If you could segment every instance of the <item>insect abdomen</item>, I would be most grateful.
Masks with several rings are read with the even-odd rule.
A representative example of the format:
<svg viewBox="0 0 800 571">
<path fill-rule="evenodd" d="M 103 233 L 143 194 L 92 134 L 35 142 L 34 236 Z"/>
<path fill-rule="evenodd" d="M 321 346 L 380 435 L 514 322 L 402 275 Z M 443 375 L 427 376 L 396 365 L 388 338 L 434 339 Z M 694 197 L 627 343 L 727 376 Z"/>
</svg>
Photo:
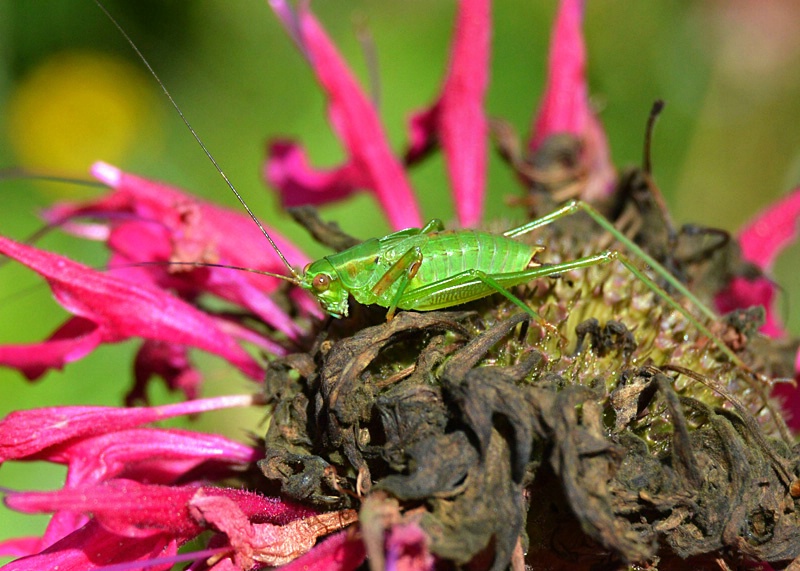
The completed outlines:
<svg viewBox="0 0 800 571">
<path fill-rule="evenodd" d="M 420 285 L 436 282 L 471 269 L 476 269 L 491 275 L 495 274 L 520 271 L 528 267 L 533 256 L 541 248 L 522 243 L 506 237 L 482 232 L 461 230 L 430 235 L 428 240 L 422 247 L 423 260 L 414 282 Z"/>
</svg>

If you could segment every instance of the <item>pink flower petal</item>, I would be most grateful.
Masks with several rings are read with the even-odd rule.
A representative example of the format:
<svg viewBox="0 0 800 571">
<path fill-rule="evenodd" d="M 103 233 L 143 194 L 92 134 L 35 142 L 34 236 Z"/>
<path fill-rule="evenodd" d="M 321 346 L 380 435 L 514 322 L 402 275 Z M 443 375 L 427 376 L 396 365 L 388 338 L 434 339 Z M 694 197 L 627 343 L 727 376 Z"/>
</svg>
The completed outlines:
<svg viewBox="0 0 800 571">
<path fill-rule="evenodd" d="M 39 379 L 48 369 L 61 369 L 66 364 L 81 359 L 92 351 L 103 342 L 102 334 L 95 323 L 81 317 L 77 317 L 68 320 L 61 326 L 46 340 L 40 343 L 17 345 L 12 344 L 0 345 L 0 364 L 17 369 L 30 380 Z"/>
<path fill-rule="evenodd" d="M 412 165 L 423 160 L 428 154 L 434 150 L 437 144 L 437 127 L 439 112 L 439 107 L 440 100 L 429 107 L 412 113 L 408 121 L 408 138 L 409 140 L 404 159 L 407 165 Z"/>
<path fill-rule="evenodd" d="M 4 571 L 39 571 L 47 569 L 62 571 L 89 571 L 118 563 L 138 561 L 149 561 L 160 557 L 174 555 L 177 551 L 176 543 L 165 537 L 157 535 L 146 538 L 125 538 L 107 531 L 96 522 L 91 521 L 86 525 L 40 553 L 16 560 L 3 567 Z M 150 571 L 168 571 L 172 567 L 171 563 L 146 567 Z"/>
<path fill-rule="evenodd" d="M 196 239 L 198 233 L 206 233 L 203 248 L 215 246 L 226 263 L 281 273 L 284 269 L 283 264 L 253 221 L 245 214 L 202 201 L 171 186 L 132 175 L 105 163 L 99 162 L 92 166 L 92 174 L 99 180 L 107 184 L 117 192 L 108 199 L 109 204 L 118 204 L 116 210 L 135 212 L 144 219 L 151 218 L 169 226 L 174 235 L 174 239 Z M 301 267 L 310 261 L 301 251 L 271 228 L 264 226 L 286 257 L 296 265 Z M 186 205 L 197 205 L 196 219 L 187 221 Z"/>
<path fill-rule="evenodd" d="M 302 332 L 299 326 L 265 294 L 274 290 L 278 283 L 277 279 L 237 270 L 221 268 L 190 268 L 168 264 L 168 262 L 211 262 L 285 274 L 286 268 L 253 221 L 246 215 L 201 201 L 171 186 L 131 175 L 105 163 L 96 163 L 91 170 L 97 178 L 112 187 L 114 192 L 99 199 L 79 204 L 62 204 L 45 211 L 46 220 L 66 228 L 78 227 L 76 219 L 89 217 L 106 219 L 111 228 L 107 233 L 108 246 L 114 253 L 112 260 L 113 275 L 155 284 L 191 299 L 202 293 L 211 293 L 251 310 L 268 323 L 292 339 L 297 338 Z M 286 256 L 296 264 L 303 265 L 309 261 L 305 255 L 272 230 L 268 231 Z M 129 267 L 142 262 L 157 262 L 161 264 L 144 267 Z"/>
<path fill-rule="evenodd" d="M 188 539 L 199 533 L 202 529 L 188 514 L 188 502 L 197 491 L 197 487 L 177 487 L 140 484 L 134 481 L 117 479 L 97 484 L 84 485 L 48 492 L 18 492 L 6 495 L 5 503 L 9 508 L 25 513 L 43 513 L 65 511 L 77 513 L 91 513 L 98 522 L 109 531 L 124 537 L 146 537 L 168 533 L 175 538 Z"/>
<path fill-rule="evenodd" d="M 779 253 L 786 247 L 796 241 L 798 236 L 800 216 L 800 186 L 782 199 L 772 205 L 741 230 L 739 234 L 739 244 L 741 248 L 743 258 L 757 266 L 764 271 L 770 270 Z"/>
<path fill-rule="evenodd" d="M 225 464 L 246 466 L 263 457 L 263 453 L 250 446 L 232 441 L 220 435 L 199 433 L 174 429 L 139 428 L 123 430 L 81 439 L 73 439 L 62 445 L 49 448 L 31 459 L 44 460 L 69 466 L 66 481 L 67 486 L 93 484 L 118 476 L 133 479 L 132 473 L 139 479 L 154 483 L 171 483 L 200 464 L 212 461 Z"/>
<path fill-rule="evenodd" d="M 391 529 L 386 540 L 386 571 L 432 571 L 434 564 L 434 557 L 428 550 L 428 538 L 424 531 L 415 523 L 394 525 Z"/>
<path fill-rule="evenodd" d="M 191 538 L 207 527 L 207 521 L 195 517 L 192 512 L 196 497 L 207 497 L 230 506 L 244 522 L 257 515 L 271 524 L 287 520 L 291 522 L 310 515 L 308 509 L 272 498 L 262 498 L 258 506 L 258 513 L 247 513 L 236 501 L 244 498 L 244 506 L 251 508 L 257 504 L 249 497 L 252 493 L 207 486 L 169 486 L 146 484 L 124 479 L 115 479 L 95 484 L 84 485 L 46 492 L 16 492 L 7 495 L 5 500 L 8 507 L 24 513 L 43 513 L 65 511 L 90 514 L 108 531 L 124 537 L 147 537 L 166 534 L 179 541 Z"/>
<path fill-rule="evenodd" d="M 294 318 L 283 309 L 270 297 L 264 294 L 264 289 L 256 286 L 244 273 L 222 268 L 207 268 L 205 272 L 196 274 L 195 284 L 201 290 L 218 296 L 233 303 L 250 310 L 263 320 L 266 324 L 283 333 L 290 339 L 295 340 L 307 334 L 296 322 Z M 318 304 L 314 303 L 314 315 L 321 316 L 322 312 Z"/>
<path fill-rule="evenodd" d="M 270 142 L 268 149 L 268 159 L 264 168 L 264 175 L 269 184 L 280 190 L 282 202 L 285 207 L 294 207 L 304 205 L 319 205 L 343 199 L 360 188 L 369 187 L 369 182 L 361 177 L 359 170 L 350 163 L 328 170 L 317 170 L 310 166 L 304 150 L 298 145 L 290 141 L 282 140 L 275 140 Z"/>
<path fill-rule="evenodd" d="M 180 480 L 189 483 L 192 471 L 202 466 L 202 479 L 218 476 L 220 479 L 231 475 L 231 468 L 251 465 L 264 455 L 253 447 L 230 441 L 224 437 L 177 430 L 145 429 L 129 429 L 82 439 L 74 439 L 60 446 L 55 446 L 26 459 L 31 460 L 44 460 L 69 466 L 65 486 L 73 488 L 95 484 L 119 476 L 129 479 L 145 481 L 151 484 L 170 484 Z M 53 543 L 85 524 L 86 519 L 82 514 L 73 512 L 58 512 L 52 518 L 42 539 L 45 545 Z"/>
<path fill-rule="evenodd" d="M 147 408 L 122 408 L 85 406 L 53 407 L 13 412 L 0 421 L 0 462 L 29 457 L 55 445 L 74 439 L 109 433 L 178 416 L 195 414 L 225 408 L 252 406 L 254 397 L 247 395 L 233 395 Z"/>
<path fill-rule="evenodd" d="M 373 191 L 395 229 L 420 226 L 421 220 L 416 201 L 401 164 L 392 153 L 373 104 L 365 96 L 334 46 L 310 11 L 302 3 L 295 15 L 285 0 L 271 0 L 270 5 L 309 59 L 315 73 L 329 100 L 329 117 L 333 127 L 347 150 L 349 157 L 347 166 L 334 170 L 340 176 L 330 178 L 328 189 L 336 199 L 357 186 Z M 294 200 L 303 193 L 319 192 L 320 184 L 331 172 L 314 174 L 304 167 L 305 159 L 297 150 L 291 152 L 287 162 L 286 143 L 277 147 L 279 158 L 269 155 L 264 171 L 268 181 L 282 192 L 291 192 Z M 304 182 L 311 182 L 312 186 L 304 187 Z M 270 167 L 276 159 L 278 164 Z"/>
<path fill-rule="evenodd" d="M 7 557 L 21 557 L 35 553 L 41 550 L 41 538 L 37 537 L 22 537 L 7 540 L 0 542 L 0 556 Z"/>
<path fill-rule="evenodd" d="M 203 375 L 190 363 L 186 348 L 181 346 L 161 341 L 145 341 L 137 352 L 134 363 L 134 370 L 135 384 L 126 396 L 125 401 L 126 406 L 134 406 L 138 404 L 148 404 L 147 389 L 150 379 L 154 376 L 158 376 L 165 380 L 170 391 L 181 391 L 187 400 L 196 399 Z"/>
<path fill-rule="evenodd" d="M 800 217 L 800 188 L 799 187 L 758 215 L 740 231 L 738 239 L 743 259 L 766 273 L 770 271 L 777 257 L 783 249 L 797 240 Z M 763 306 L 766 312 L 766 322 L 760 331 L 772 337 L 783 337 L 786 333 L 780 319 L 773 307 L 776 294 L 776 286 L 768 278 L 761 276 L 750 278 L 743 276 L 735 276 L 725 288 L 716 295 L 715 304 L 722 313 L 753 306 Z"/>
<path fill-rule="evenodd" d="M 196 347 L 221 356 L 254 379 L 261 379 L 263 369 L 230 336 L 222 332 L 212 318 L 162 290 L 142 284 L 136 284 L 97 271 L 58 255 L 33 248 L 0 236 L 0 252 L 28 266 L 47 280 L 58 302 L 71 313 L 84 319 L 78 323 L 78 337 L 73 337 L 75 346 L 64 348 L 64 342 L 60 343 L 58 351 L 44 353 L 40 361 L 29 349 L 24 355 L 30 359 L 21 368 L 62 366 L 67 362 L 83 356 L 97 344 L 119 342 L 135 336 Z M 13 352 L 25 352 L 25 346 L 15 346 L 12 351 L 3 350 L 0 355 L 2 362 L 11 366 L 21 365 Z M 88 322 L 94 323 L 98 330 L 92 331 L 88 326 Z M 59 363 L 54 363 L 54 355 L 63 358 Z M 90 344 L 86 339 L 87 332 L 92 335 Z M 76 321 L 68 328 L 74 333 Z M 42 347 L 41 343 L 27 348 Z"/>
<path fill-rule="evenodd" d="M 582 32 L 583 0 L 561 0 L 550 48 L 546 91 L 534 124 L 529 144 L 529 151 L 537 150 L 546 137 L 560 133 L 569 133 L 579 138 L 583 143 L 583 161 L 588 173 L 588 179 L 581 198 L 592 202 L 608 195 L 613 191 L 616 175 L 610 156 L 607 140 L 603 129 L 591 108 L 585 71 L 586 63 L 586 51 Z"/>
<path fill-rule="evenodd" d="M 364 545 L 360 537 L 349 530 L 344 530 L 326 539 L 306 554 L 299 557 L 281 568 L 281 571 L 353 571 L 361 565 L 367 557 Z"/>
<path fill-rule="evenodd" d="M 758 215 L 740 231 L 738 239 L 743 258 L 765 272 L 769 272 L 781 251 L 797 240 L 800 217 L 800 186 Z M 754 279 L 735 276 L 725 289 L 717 294 L 715 301 L 721 311 L 760 305 L 766 309 L 766 321 L 761 331 L 767 335 L 777 338 L 786 336 L 786 331 L 773 306 L 777 291 L 776 285 L 766 277 L 761 276 Z M 775 387 L 772 395 L 784 400 L 784 409 L 788 412 L 787 424 L 795 431 L 800 431 L 800 389 L 787 384 L 780 384 Z M 800 351 L 796 355 L 795 372 L 796 380 L 800 379 Z"/>
<path fill-rule="evenodd" d="M 207 528 L 207 522 L 191 514 L 191 500 L 198 495 L 233 507 L 241 520 L 258 526 L 262 524 L 285 525 L 314 515 L 313 511 L 301 506 L 238 489 L 190 486 L 164 486 L 140 483 L 130 480 L 117 479 L 102 483 L 77 486 L 51 492 L 21 492 L 9 494 L 5 503 L 13 509 L 29 513 L 54 512 L 53 522 L 66 525 L 49 525 L 47 534 L 38 543 L 27 539 L 5 545 L 7 552 L 41 548 L 81 533 L 80 529 L 69 529 L 66 524 L 79 523 L 86 528 L 98 523 L 109 533 L 117 535 L 122 546 L 125 538 L 168 538 L 179 544 L 195 536 Z M 94 521 L 84 525 L 88 513 L 93 515 Z M 57 531 L 65 532 L 58 536 Z"/>
<path fill-rule="evenodd" d="M 164 223 L 169 232 L 163 239 L 162 250 L 172 248 L 173 252 L 167 257 L 153 253 L 148 257 L 143 257 L 141 233 L 149 228 L 153 232 L 154 224 L 138 223 L 136 234 L 125 244 L 116 236 L 112 236 L 111 243 L 115 250 L 126 255 L 129 262 L 168 260 L 208 261 L 282 274 L 287 274 L 282 261 L 253 221 L 246 215 L 197 200 L 175 188 L 128 174 L 103 163 L 97 163 L 93 168 L 93 173 L 123 196 L 128 197 L 127 206 L 144 217 L 154 217 Z M 260 275 L 223 268 L 207 268 L 201 272 L 169 273 L 170 280 L 163 280 L 173 287 L 180 288 L 176 278 L 183 277 L 183 289 L 186 294 L 208 292 L 252 310 L 268 323 L 294 340 L 304 332 L 274 301 L 262 294 L 274 290 L 278 280 Z M 272 229 L 266 229 L 286 257 L 302 267 L 310 261 L 308 257 Z M 196 204 L 196 209 L 187 208 L 187 204 Z M 211 260 L 203 259 L 207 255 L 211 255 Z"/>
<path fill-rule="evenodd" d="M 483 107 L 488 83 L 491 24 L 489 0 L 466 0 L 461 2 L 455 26 L 455 36 L 452 46 L 450 68 L 438 101 L 425 111 L 415 113 L 411 118 L 410 145 L 405 158 L 409 163 L 418 160 L 431 149 L 437 139 L 442 146 L 453 190 L 455 204 L 460 224 L 465 227 L 473 227 L 481 221 L 486 183 L 487 153 L 487 118 Z"/>
<path fill-rule="evenodd" d="M 272 497 L 267 497 L 257 493 L 242 489 L 203 487 L 202 492 L 207 496 L 213 495 L 225 497 L 234 501 L 240 510 L 246 515 L 249 520 L 255 523 L 269 523 L 277 525 L 282 525 L 298 519 L 310 517 L 316 514 L 316 511 L 304 506 Z"/>
<path fill-rule="evenodd" d="M 86 407 L 71 407 L 67 409 L 71 414 L 64 415 L 65 409 L 49 409 L 11 414 L 0 426 L 3 436 L 8 438 L 10 445 L 0 442 L 0 447 L 8 449 L 17 448 L 17 458 L 25 460 L 45 460 L 68 465 L 67 486 L 92 484 L 122 473 L 129 478 L 139 478 L 152 483 L 159 482 L 171 483 L 180 478 L 186 480 L 191 471 L 203 465 L 203 478 L 211 477 L 216 473 L 221 477 L 227 476 L 224 464 L 251 464 L 262 454 L 253 448 L 213 435 L 203 435 L 179 431 L 143 430 L 123 430 L 126 421 L 150 421 L 176 414 L 197 412 L 211 408 L 241 404 L 227 397 L 214 403 L 207 401 L 161 408 L 162 415 L 151 409 L 147 415 L 127 414 L 128 418 L 122 418 L 107 409 L 90 410 Z M 62 511 L 54 514 L 39 544 L 45 546 L 54 543 L 85 524 L 87 518 L 79 512 Z M 36 437 L 36 430 L 50 427 L 50 433 L 61 438 L 60 443 L 36 442 L 19 442 L 18 436 L 27 429 L 28 435 Z M 99 427 L 106 429 L 108 433 L 92 437 Z M 41 426 L 49 420 L 57 424 Z M 65 419 L 72 416 L 72 425 Z M 12 451 L 4 460 L 14 456 Z"/>
<path fill-rule="evenodd" d="M 729 283 L 726 288 L 715 295 L 715 304 L 720 313 L 726 313 L 734 310 L 757 306 L 765 308 L 766 316 L 764 324 L 759 331 L 775 339 L 785 335 L 785 331 L 776 313 L 773 309 L 773 304 L 776 292 L 776 286 L 772 281 L 762 276 L 751 279 L 737 275 Z"/>
</svg>

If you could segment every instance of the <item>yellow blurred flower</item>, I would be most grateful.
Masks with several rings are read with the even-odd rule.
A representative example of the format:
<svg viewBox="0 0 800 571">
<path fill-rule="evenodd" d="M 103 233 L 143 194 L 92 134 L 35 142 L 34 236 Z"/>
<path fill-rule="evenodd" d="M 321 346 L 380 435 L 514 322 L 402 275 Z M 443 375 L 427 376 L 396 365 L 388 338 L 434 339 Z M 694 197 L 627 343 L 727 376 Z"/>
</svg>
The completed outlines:
<svg viewBox="0 0 800 571">
<path fill-rule="evenodd" d="M 116 57 L 88 51 L 72 51 L 56 54 L 41 64 L 19 83 L 12 95 L 7 110 L 8 133 L 20 167 L 32 169 L 46 168 L 49 174 L 84 177 L 90 164 L 100 159 L 120 163 L 146 138 L 149 145 L 158 140 L 157 102 L 153 93 L 151 80 L 137 67 Z M 57 192 L 69 191 L 73 188 L 59 184 Z"/>
</svg>

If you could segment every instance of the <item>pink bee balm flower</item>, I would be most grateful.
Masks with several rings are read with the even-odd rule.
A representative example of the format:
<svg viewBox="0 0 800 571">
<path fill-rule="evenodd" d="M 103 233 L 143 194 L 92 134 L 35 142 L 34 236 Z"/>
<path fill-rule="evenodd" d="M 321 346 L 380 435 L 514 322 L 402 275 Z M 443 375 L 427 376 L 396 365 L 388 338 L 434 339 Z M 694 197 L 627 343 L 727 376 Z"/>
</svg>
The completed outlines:
<svg viewBox="0 0 800 571">
<path fill-rule="evenodd" d="M 573 135 L 583 144 L 581 160 L 588 174 L 586 184 L 581 195 L 584 199 L 592 201 L 601 199 L 612 192 L 616 181 L 616 171 L 610 159 L 610 151 L 604 130 L 591 108 L 586 77 L 586 51 L 581 30 L 584 7 L 584 0 L 572 0 L 561 2 L 551 42 L 548 70 L 547 87 L 537 116 L 534 122 L 528 145 L 530 152 L 537 151 L 548 137 L 564 133 Z"/>
<path fill-rule="evenodd" d="M 335 48 L 311 12 L 303 4 L 295 14 L 286 1 L 272 0 L 270 4 L 299 47 L 306 56 L 329 99 L 329 112 L 331 123 L 345 145 L 350 157 L 347 165 L 326 173 L 317 173 L 310 170 L 302 150 L 285 141 L 274 142 L 270 148 L 270 156 L 265 166 L 265 178 L 280 191 L 286 205 L 315 204 L 343 197 L 360 187 L 373 191 L 387 214 L 393 227 L 399 229 L 421 225 L 421 217 L 408 181 L 400 163 L 393 155 L 389 147 L 374 106 L 360 89 Z"/>
<path fill-rule="evenodd" d="M 421 159 L 439 141 L 444 152 L 459 222 L 466 227 L 477 226 L 481 219 L 486 180 L 487 157 L 487 121 L 484 104 L 488 81 L 490 46 L 490 3 L 486 0 L 468 0 L 463 2 L 456 21 L 450 67 L 439 99 L 428 109 L 413 116 L 411 120 L 410 146 L 406 154 L 406 161 L 412 163 Z"/>
<path fill-rule="evenodd" d="M 787 334 L 776 311 L 775 305 L 778 287 L 768 276 L 779 254 L 788 246 L 797 241 L 800 228 L 800 189 L 796 189 L 758 215 L 739 232 L 738 240 L 743 260 L 753 265 L 760 273 L 751 276 L 741 275 L 733 276 L 728 285 L 716 295 L 715 301 L 718 308 L 724 312 L 756 306 L 764 307 L 765 312 L 765 320 L 761 330 L 765 334 L 775 338 L 785 338 Z M 797 388 L 788 384 L 781 384 L 776 387 L 775 394 L 784 400 L 789 414 L 787 421 L 795 431 L 800 430 L 800 393 Z M 800 351 L 795 362 L 796 378 L 800 378 Z"/>
<path fill-rule="evenodd" d="M 112 343 L 135 337 L 197 347 L 219 355 L 256 380 L 260 377 L 261 367 L 236 342 L 215 319 L 162 290 L 146 284 L 137 284 L 115 276 L 96 271 L 63 257 L 40 250 L 0 237 L 0 253 L 28 266 L 47 280 L 57 300 L 75 316 L 67 321 L 45 342 L 26 345 L 0 345 L 0 363 L 18 368 L 30 379 L 38 379 L 48 368 L 61 368 L 67 363 L 83 357 L 102 343 Z"/>
<path fill-rule="evenodd" d="M 85 229 L 94 237 L 97 233 L 97 224 L 81 225 L 79 220 L 89 218 L 107 220 L 107 229 L 102 235 L 112 252 L 110 267 L 117 267 L 115 275 L 126 274 L 178 290 L 185 296 L 193 296 L 207 292 L 251 310 L 267 323 L 295 339 L 302 329 L 264 293 L 273 292 L 279 280 L 251 273 L 233 272 L 223 268 L 206 267 L 199 271 L 167 265 L 166 262 L 211 262 L 279 273 L 286 271 L 281 260 L 271 248 L 265 246 L 265 239 L 253 222 L 244 214 L 204 202 L 171 186 L 131 175 L 105 163 L 96 163 L 91 170 L 95 177 L 114 190 L 108 196 L 80 204 L 60 204 L 46 211 L 45 218 L 52 223 L 66 225 L 70 232 L 81 235 Z M 285 256 L 300 267 L 311 261 L 292 244 L 270 229 L 270 233 Z M 140 262 L 164 262 L 156 265 L 136 266 Z"/>
</svg>

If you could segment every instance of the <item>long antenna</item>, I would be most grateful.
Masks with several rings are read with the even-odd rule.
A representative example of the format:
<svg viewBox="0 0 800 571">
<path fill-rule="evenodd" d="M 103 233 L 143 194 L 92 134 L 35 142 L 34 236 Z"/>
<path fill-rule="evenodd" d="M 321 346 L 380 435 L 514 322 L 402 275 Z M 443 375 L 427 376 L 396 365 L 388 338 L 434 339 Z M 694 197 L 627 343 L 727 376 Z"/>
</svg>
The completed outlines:
<svg viewBox="0 0 800 571">
<path fill-rule="evenodd" d="M 259 270 L 253 268 L 206 262 L 192 262 L 170 261 L 148 261 L 144 262 L 137 262 L 125 264 L 117 266 L 108 266 L 108 270 L 115 270 L 126 269 L 136 267 L 161 266 L 165 265 L 174 266 L 204 267 L 230 269 L 239 271 L 243 271 L 265 276 L 276 278 L 286 281 L 298 286 L 302 286 L 301 281 L 294 278 L 280 274 L 267 271 Z"/>
<path fill-rule="evenodd" d="M 266 238 L 285 266 L 299 284 L 301 277 L 294 269 L 277 246 L 263 225 L 246 203 L 205 145 L 173 98 L 163 82 L 156 73 L 149 62 L 130 37 L 122 27 L 99 0 L 94 0 L 95 3 L 117 29 L 155 79 L 185 125 L 219 174 Z"/>
</svg>

